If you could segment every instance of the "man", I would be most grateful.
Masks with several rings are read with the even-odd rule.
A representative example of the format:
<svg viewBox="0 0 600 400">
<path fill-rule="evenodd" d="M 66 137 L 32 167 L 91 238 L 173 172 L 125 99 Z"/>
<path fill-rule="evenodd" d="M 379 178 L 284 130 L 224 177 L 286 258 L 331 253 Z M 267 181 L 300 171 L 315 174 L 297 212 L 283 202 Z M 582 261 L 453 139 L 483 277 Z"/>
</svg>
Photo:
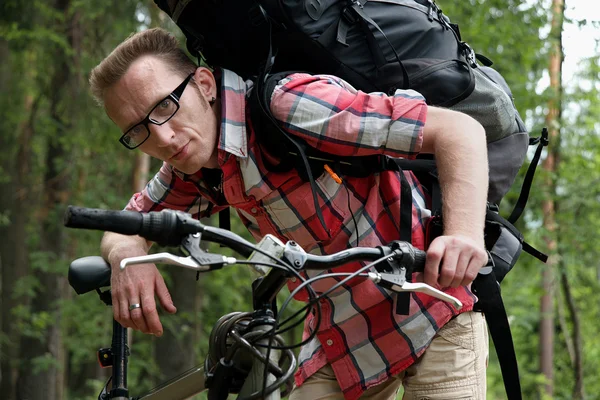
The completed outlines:
<svg viewBox="0 0 600 400">
<path fill-rule="evenodd" d="M 280 81 L 271 96 L 271 111 L 284 129 L 323 151 L 341 155 L 383 154 L 413 159 L 418 153 L 433 153 L 437 161 L 444 204 L 444 234 L 434 239 L 428 247 L 424 281 L 460 299 L 465 304 L 460 313 L 447 303 L 418 293 L 412 297 L 409 316 L 395 314 L 395 296 L 367 281 L 358 280 L 322 300 L 323 318 L 316 338 L 302 349 L 292 399 L 375 398 L 392 400 L 403 383 L 406 399 L 485 398 L 485 371 L 487 352 L 487 332 L 482 314 L 471 312 L 475 300 L 469 285 L 487 260 L 483 239 L 488 170 L 484 129 L 467 115 L 427 106 L 418 92 L 398 91 L 392 96 L 359 92 L 337 77 L 294 74 Z M 92 71 L 90 81 L 93 93 L 123 133 L 120 142 L 128 148 L 136 148 L 165 162 L 143 192 L 134 195 L 126 208 L 146 212 L 168 207 L 204 217 L 231 205 L 256 239 L 268 233 L 297 242 L 310 252 L 326 254 L 352 246 L 375 246 L 399 239 L 400 228 L 410 223 L 413 244 L 423 249 L 426 245 L 425 228 L 430 216 L 422 188 L 411 173 L 403 172 L 411 185 L 413 196 L 412 222 L 400 220 L 400 174 L 389 170 L 364 178 L 344 177 L 341 186 L 325 173 L 317 181 L 323 224 L 315 214 L 311 187 L 294 171 L 276 173 L 266 169 L 264 160 L 279 156 L 260 152 L 246 104 L 250 86 L 232 71 L 220 70 L 216 77 L 209 69 L 195 66 L 180 49 L 175 38 L 163 30 L 155 29 L 135 34 L 119 46 Z M 115 319 L 125 326 L 161 337 L 163 330 L 156 311 L 155 295 L 167 312 L 177 311 L 164 282 L 154 264 L 119 271 L 118 264 L 122 258 L 147 254 L 150 244 L 141 238 L 106 233 L 102 241 L 102 254 L 114 267 L 111 283 Z M 312 330 L 312 316 L 305 322 L 305 336 Z"/>
</svg>

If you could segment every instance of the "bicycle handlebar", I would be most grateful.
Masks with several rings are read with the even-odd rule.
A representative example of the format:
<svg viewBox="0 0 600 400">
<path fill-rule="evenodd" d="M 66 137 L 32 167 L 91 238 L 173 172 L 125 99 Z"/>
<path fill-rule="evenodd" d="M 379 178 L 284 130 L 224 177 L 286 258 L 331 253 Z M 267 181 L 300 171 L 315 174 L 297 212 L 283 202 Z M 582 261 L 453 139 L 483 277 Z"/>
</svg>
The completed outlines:
<svg viewBox="0 0 600 400">
<path fill-rule="evenodd" d="M 357 247 L 326 255 L 307 254 L 299 245 L 291 240 L 284 244 L 269 234 L 264 239 L 271 239 L 275 246 L 255 244 L 230 231 L 204 225 L 187 213 L 167 209 L 157 212 L 142 213 L 133 211 L 117 211 L 69 206 L 64 216 L 64 226 L 73 228 L 109 231 L 126 235 L 137 235 L 163 246 L 180 246 L 189 253 L 189 257 L 180 257 L 165 253 L 122 259 L 121 269 L 127 265 L 154 262 L 174 264 L 201 271 L 221 268 L 224 264 L 244 263 L 233 258 L 206 252 L 199 247 L 201 239 L 223 245 L 248 258 L 245 263 L 277 267 L 253 285 L 253 300 L 256 310 L 261 310 L 263 305 L 269 305 L 291 274 L 298 276 L 298 271 L 306 269 L 323 270 L 358 261 L 373 261 L 352 274 L 323 274 L 304 281 L 295 291 L 306 285 L 313 294 L 305 310 L 315 305 L 320 311 L 319 298 L 309 285 L 312 281 L 334 275 L 348 275 L 345 279 L 339 282 L 321 296 L 325 295 L 348 280 L 360 275 L 378 285 L 397 293 L 422 292 L 451 303 L 457 308 L 463 307 L 459 300 L 439 290 L 422 283 L 410 283 L 410 273 L 424 269 L 426 254 L 409 243 L 400 241 L 394 241 L 386 245 L 374 247 Z M 268 341 L 262 347 L 277 349 L 270 341 L 280 332 L 273 328 L 260 333 L 259 339 Z M 248 399 L 260 396 L 260 392 L 254 393 L 252 389 L 259 387 L 257 378 L 251 378 L 251 384 L 244 394 L 253 393 Z M 264 381 L 262 387 L 270 393 L 279 387 L 281 382 L 277 381 L 265 389 Z M 219 374 L 207 375 L 217 388 L 220 381 Z M 407 313 L 409 297 L 404 296 L 401 304 L 405 304 Z M 265 358 L 256 365 L 267 364 L 269 349 Z M 219 357 L 215 362 L 232 361 Z M 282 350 L 289 351 L 289 347 L 278 347 Z M 264 371 L 253 365 L 252 370 Z M 267 259 L 262 258 L 256 254 L 267 255 Z M 269 369 L 265 376 L 275 373 Z M 376 271 L 365 272 L 374 266 Z M 280 324 L 278 320 L 273 320 L 276 326 Z M 291 320 L 293 316 L 281 323 Z M 258 342 L 250 344 L 258 346 Z"/>
<path fill-rule="evenodd" d="M 68 206 L 64 219 L 64 226 L 72 228 L 107 231 L 127 235 L 137 235 L 163 246 L 178 246 L 187 235 L 198 233 L 202 233 L 205 240 L 226 246 L 245 256 L 249 256 L 254 249 L 254 245 L 241 237 L 227 230 L 206 226 L 194 219 L 188 214 L 181 211 L 165 210 L 158 212 L 143 213 L 124 210 L 120 211 Z"/>
<path fill-rule="evenodd" d="M 165 210 L 158 212 L 141 213 L 133 211 L 124 211 L 107 210 L 69 206 L 65 214 L 64 223 L 66 227 L 107 231 L 128 235 L 137 235 L 163 246 L 177 246 L 181 244 L 183 239 L 191 234 L 201 233 L 203 240 L 223 245 L 230 248 L 243 256 L 247 257 L 256 249 L 256 245 L 251 243 L 240 236 L 230 231 L 214 227 L 206 226 L 182 211 Z M 303 254 L 302 265 L 304 269 L 327 269 L 354 261 L 371 261 L 386 255 L 392 256 L 393 247 L 387 246 L 380 246 L 376 248 L 354 248 L 345 250 L 329 255 L 323 255 Z M 425 261 L 425 253 L 405 242 L 396 242 L 402 253 L 402 262 L 415 267 L 422 269 Z M 287 242 L 293 246 L 294 242 Z"/>
</svg>

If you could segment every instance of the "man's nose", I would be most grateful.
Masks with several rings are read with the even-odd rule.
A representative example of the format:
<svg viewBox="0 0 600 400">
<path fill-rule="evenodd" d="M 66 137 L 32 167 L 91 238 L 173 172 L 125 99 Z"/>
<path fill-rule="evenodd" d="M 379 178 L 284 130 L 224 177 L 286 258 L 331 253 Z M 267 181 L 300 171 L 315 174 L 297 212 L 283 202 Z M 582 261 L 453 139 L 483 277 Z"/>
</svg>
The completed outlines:
<svg viewBox="0 0 600 400">
<path fill-rule="evenodd" d="M 170 145 L 176 133 L 172 130 L 167 121 L 167 123 L 161 125 L 151 124 L 149 126 L 151 137 L 153 137 L 156 144 L 160 147 L 165 147 Z"/>
</svg>

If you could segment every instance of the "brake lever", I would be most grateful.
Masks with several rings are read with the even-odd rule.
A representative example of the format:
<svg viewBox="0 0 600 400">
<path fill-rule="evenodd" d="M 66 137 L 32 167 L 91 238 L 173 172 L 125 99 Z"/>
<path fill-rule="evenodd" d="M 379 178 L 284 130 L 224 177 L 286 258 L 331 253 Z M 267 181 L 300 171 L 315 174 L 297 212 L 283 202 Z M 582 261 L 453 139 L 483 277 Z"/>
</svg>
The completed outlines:
<svg viewBox="0 0 600 400">
<path fill-rule="evenodd" d="M 176 256 L 166 252 L 148 255 L 125 258 L 120 262 L 120 269 L 123 270 L 130 265 L 154 263 L 173 265 L 179 266 L 201 272 L 207 271 L 213 269 L 215 263 L 226 264 L 233 264 L 238 261 L 233 257 L 219 256 L 212 254 L 211 255 L 210 259 L 206 259 L 206 264 L 201 264 L 195 261 L 191 256 L 185 257 Z"/>
<path fill-rule="evenodd" d="M 461 301 L 456 298 L 441 291 L 431 286 L 424 283 L 415 283 L 407 282 L 405 277 L 404 267 L 403 270 L 400 274 L 379 273 L 369 272 L 368 276 L 370 280 L 379 285 L 390 290 L 398 293 L 413 292 L 420 292 L 447 302 L 452 304 L 457 310 L 461 309 L 463 305 Z"/>
</svg>

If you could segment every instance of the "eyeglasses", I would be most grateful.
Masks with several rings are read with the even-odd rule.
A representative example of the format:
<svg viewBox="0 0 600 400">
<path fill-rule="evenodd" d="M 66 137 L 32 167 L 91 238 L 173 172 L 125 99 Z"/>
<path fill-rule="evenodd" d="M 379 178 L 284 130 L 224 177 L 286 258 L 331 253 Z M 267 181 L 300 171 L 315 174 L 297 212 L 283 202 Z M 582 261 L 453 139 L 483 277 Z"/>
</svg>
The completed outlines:
<svg viewBox="0 0 600 400">
<path fill-rule="evenodd" d="M 148 124 L 162 125 L 171 119 L 176 114 L 180 107 L 179 101 L 187 85 L 194 74 L 192 72 L 172 93 L 157 103 L 143 120 L 125 132 L 119 140 L 123 145 L 129 149 L 135 149 L 144 143 L 150 137 L 150 132 Z"/>
</svg>

